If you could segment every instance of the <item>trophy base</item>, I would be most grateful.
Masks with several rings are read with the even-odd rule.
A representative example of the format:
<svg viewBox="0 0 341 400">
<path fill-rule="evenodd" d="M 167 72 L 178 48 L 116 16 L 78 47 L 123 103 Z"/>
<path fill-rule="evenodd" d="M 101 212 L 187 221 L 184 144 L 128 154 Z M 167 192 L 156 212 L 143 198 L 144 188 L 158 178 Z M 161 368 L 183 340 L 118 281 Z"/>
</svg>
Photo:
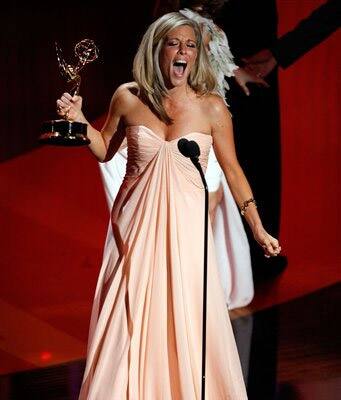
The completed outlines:
<svg viewBox="0 0 341 400">
<path fill-rule="evenodd" d="M 71 147 L 88 145 L 90 142 L 86 135 L 87 131 L 87 124 L 82 123 L 78 122 L 74 122 L 61 119 L 62 120 L 53 120 L 44 122 L 42 126 L 42 132 L 43 132 L 39 138 L 39 142 L 43 144 Z"/>
</svg>

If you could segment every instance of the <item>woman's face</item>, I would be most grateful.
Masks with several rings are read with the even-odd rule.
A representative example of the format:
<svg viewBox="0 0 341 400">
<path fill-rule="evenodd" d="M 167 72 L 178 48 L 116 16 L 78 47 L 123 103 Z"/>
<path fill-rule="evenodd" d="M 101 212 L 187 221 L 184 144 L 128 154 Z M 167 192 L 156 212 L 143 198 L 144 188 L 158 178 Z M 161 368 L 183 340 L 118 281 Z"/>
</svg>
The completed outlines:
<svg viewBox="0 0 341 400">
<path fill-rule="evenodd" d="M 195 34 L 193 28 L 187 25 L 184 25 L 173 29 L 168 33 L 161 50 L 159 62 L 161 71 L 166 85 L 168 89 L 171 88 L 186 85 L 192 68 L 195 63 L 197 55 L 197 46 Z"/>
</svg>

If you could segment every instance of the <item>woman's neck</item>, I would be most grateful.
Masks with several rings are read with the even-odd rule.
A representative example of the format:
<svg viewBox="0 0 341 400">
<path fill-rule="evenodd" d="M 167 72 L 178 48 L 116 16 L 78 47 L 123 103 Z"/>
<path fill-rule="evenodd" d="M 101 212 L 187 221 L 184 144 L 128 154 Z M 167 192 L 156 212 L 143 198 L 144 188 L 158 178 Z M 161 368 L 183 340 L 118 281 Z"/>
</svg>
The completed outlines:
<svg viewBox="0 0 341 400">
<path fill-rule="evenodd" d="M 167 97 L 170 101 L 171 102 L 177 102 L 181 99 L 185 97 L 188 97 L 193 91 L 191 87 L 187 84 L 186 85 L 175 87 L 168 89 L 168 97 Z"/>
<path fill-rule="evenodd" d="M 169 115 L 172 115 L 183 107 L 183 105 L 187 103 L 188 101 L 192 101 L 193 99 L 193 94 L 195 94 L 192 88 L 188 85 L 187 86 L 181 87 L 176 87 L 168 91 L 168 96 L 163 100 L 163 104 Z"/>
</svg>

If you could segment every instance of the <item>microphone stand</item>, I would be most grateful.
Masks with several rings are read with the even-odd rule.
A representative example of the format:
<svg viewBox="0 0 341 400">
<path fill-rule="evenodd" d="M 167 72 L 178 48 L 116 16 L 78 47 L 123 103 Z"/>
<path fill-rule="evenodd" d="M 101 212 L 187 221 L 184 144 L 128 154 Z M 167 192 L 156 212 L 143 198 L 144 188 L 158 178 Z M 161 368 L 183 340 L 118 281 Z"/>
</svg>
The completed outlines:
<svg viewBox="0 0 341 400">
<path fill-rule="evenodd" d="M 200 151 L 199 145 L 194 141 L 189 141 L 182 137 L 178 142 L 178 148 L 181 154 L 190 159 L 199 172 L 205 191 L 205 208 L 204 231 L 204 257 L 203 280 L 203 309 L 202 332 L 202 367 L 201 390 L 201 400 L 205 400 L 206 360 L 206 331 L 207 309 L 207 269 L 208 247 L 208 189 L 204 174 L 199 161 Z"/>
<path fill-rule="evenodd" d="M 192 162 L 199 172 L 205 191 L 205 209 L 204 232 L 204 257 L 203 280 L 203 310 L 202 333 L 202 367 L 201 390 L 201 400 L 205 400 L 205 396 L 206 362 L 206 331 L 207 309 L 207 269 L 208 247 L 208 189 L 204 174 L 199 161 L 198 157 L 190 157 Z"/>
</svg>

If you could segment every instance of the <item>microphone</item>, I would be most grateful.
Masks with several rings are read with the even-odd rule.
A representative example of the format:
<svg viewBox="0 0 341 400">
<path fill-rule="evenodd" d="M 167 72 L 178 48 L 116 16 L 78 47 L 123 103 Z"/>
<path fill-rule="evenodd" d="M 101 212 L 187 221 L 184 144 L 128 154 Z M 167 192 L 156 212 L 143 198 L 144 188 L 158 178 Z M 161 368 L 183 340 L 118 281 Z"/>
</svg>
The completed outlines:
<svg viewBox="0 0 341 400">
<path fill-rule="evenodd" d="M 193 161 L 194 158 L 197 162 L 200 155 L 200 149 L 198 145 L 194 140 L 190 141 L 184 138 L 181 138 L 178 142 L 178 148 L 181 154 L 188 158 L 189 158 Z"/>
<path fill-rule="evenodd" d="M 190 159 L 199 172 L 205 189 L 207 191 L 208 189 L 204 174 L 199 161 L 200 151 L 199 145 L 193 140 L 190 141 L 185 138 L 181 138 L 177 143 L 178 147 L 179 150 L 182 155 Z"/>
<path fill-rule="evenodd" d="M 202 355 L 201 378 L 201 400 L 205 400 L 206 366 L 206 334 L 207 312 L 207 272 L 208 250 L 208 189 L 204 174 L 199 161 L 200 151 L 199 145 L 194 140 L 190 141 L 185 138 L 181 138 L 177 143 L 180 153 L 184 156 L 190 159 L 199 172 L 202 181 L 204 186 L 205 194 L 204 226 L 203 272 L 203 298 L 202 313 L 203 317 L 202 322 Z"/>
</svg>

